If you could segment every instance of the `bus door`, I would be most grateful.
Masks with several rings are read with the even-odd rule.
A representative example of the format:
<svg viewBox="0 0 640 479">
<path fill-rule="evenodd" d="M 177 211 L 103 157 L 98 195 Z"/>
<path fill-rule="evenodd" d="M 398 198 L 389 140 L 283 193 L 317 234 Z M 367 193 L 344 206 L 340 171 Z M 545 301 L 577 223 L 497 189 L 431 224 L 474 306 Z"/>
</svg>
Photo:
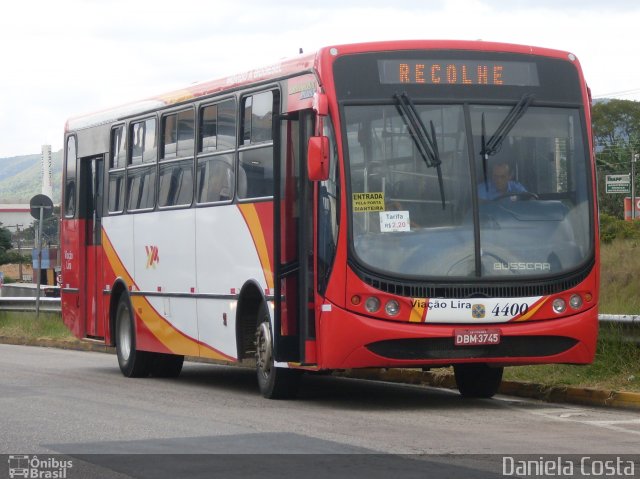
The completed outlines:
<svg viewBox="0 0 640 479">
<path fill-rule="evenodd" d="M 277 361 L 286 361 L 310 364 L 315 364 L 315 325 L 313 279 L 313 184 L 308 180 L 306 169 L 307 141 L 313 130 L 313 112 L 309 110 L 285 114 L 279 124 L 279 146 L 274 167 L 275 191 L 274 203 L 275 285 L 275 356 Z"/>
<path fill-rule="evenodd" d="M 86 333 L 86 337 L 104 338 L 104 322 L 101 317 L 103 309 L 103 293 L 102 289 L 103 265 L 102 260 L 103 256 L 101 236 L 101 221 L 103 209 L 103 192 L 104 160 L 103 156 L 80 158 L 80 217 L 83 221 L 85 230 L 84 234 L 85 244 L 80 250 L 85 252 L 84 285 L 79 286 L 84 293 L 84 313 Z"/>
</svg>

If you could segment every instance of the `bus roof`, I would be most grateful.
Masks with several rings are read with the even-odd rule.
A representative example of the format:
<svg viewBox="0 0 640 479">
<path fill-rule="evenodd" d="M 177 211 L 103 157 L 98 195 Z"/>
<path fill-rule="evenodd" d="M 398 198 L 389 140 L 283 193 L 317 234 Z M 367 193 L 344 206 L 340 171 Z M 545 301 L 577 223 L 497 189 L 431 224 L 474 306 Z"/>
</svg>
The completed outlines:
<svg viewBox="0 0 640 479">
<path fill-rule="evenodd" d="M 189 86 L 185 88 L 158 95 L 116 107 L 71 118 L 66 122 L 65 131 L 68 132 L 114 122 L 128 117 L 153 111 L 176 104 L 226 91 L 231 91 L 237 88 L 258 82 L 263 82 L 293 75 L 299 73 L 312 71 L 322 63 L 323 57 L 372 51 L 425 49 L 426 50 L 465 50 L 507 52 L 555 57 L 567 59 L 570 54 L 564 51 L 514 44 L 478 41 L 454 40 L 403 40 L 337 45 L 324 47 L 313 53 L 301 55 L 268 66 L 221 78 Z"/>
<path fill-rule="evenodd" d="M 65 132 L 73 131 L 113 122 L 131 116 L 145 113 L 198 98 L 233 89 L 256 82 L 260 82 L 288 76 L 313 69 L 317 55 L 317 52 L 287 59 L 275 64 L 226 77 L 192 85 L 185 88 L 158 95 L 112 108 L 71 118 L 66 123 Z"/>
</svg>

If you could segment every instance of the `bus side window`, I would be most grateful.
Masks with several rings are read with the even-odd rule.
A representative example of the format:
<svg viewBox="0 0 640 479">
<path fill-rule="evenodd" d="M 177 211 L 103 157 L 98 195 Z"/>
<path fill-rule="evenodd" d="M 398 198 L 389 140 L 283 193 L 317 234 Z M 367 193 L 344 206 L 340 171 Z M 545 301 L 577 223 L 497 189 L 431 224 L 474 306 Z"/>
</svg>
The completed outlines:
<svg viewBox="0 0 640 479">
<path fill-rule="evenodd" d="M 233 155 L 226 154 L 199 160 L 198 165 L 198 203 L 205 203 L 231 200 L 233 196 L 234 175 L 233 168 Z"/>
<path fill-rule="evenodd" d="M 127 184 L 127 210 L 153 209 L 155 205 L 156 189 L 156 172 L 157 152 L 156 121 L 154 117 L 137 122 L 131 124 L 129 142 L 131 146 L 131 156 L 128 167 Z"/>
<path fill-rule="evenodd" d="M 65 178 L 65 201 L 64 205 L 65 217 L 72 217 L 75 215 L 76 207 L 76 173 L 77 165 L 76 142 L 75 136 L 70 136 L 67 140 L 67 152 Z"/>
<path fill-rule="evenodd" d="M 247 97 L 243 99 L 241 139 L 242 143 L 239 155 L 239 166 L 238 197 L 243 198 L 249 198 L 268 197 L 273 195 L 273 149 L 272 126 L 274 107 L 277 96 L 273 90 Z"/>
<path fill-rule="evenodd" d="M 111 144 L 109 160 L 109 171 L 108 208 L 110 213 L 118 213 L 123 211 L 124 203 L 124 182 L 126 158 L 126 144 L 124 132 L 124 124 L 111 130 Z"/>
<path fill-rule="evenodd" d="M 191 109 L 178 113 L 177 120 L 177 157 L 180 158 L 187 158 L 185 157 L 193 158 L 194 150 L 195 122 L 194 111 Z"/>
<path fill-rule="evenodd" d="M 235 186 L 234 155 L 229 151 L 235 149 L 236 137 L 236 104 L 235 99 L 229 99 L 212 105 L 203 106 L 200 110 L 199 117 L 199 125 L 197 171 L 197 187 L 196 194 L 198 203 L 208 203 L 228 201 L 232 200 Z"/>
<path fill-rule="evenodd" d="M 150 209 L 154 207 L 155 201 L 155 194 L 156 172 L 155 168 L 144 168 L 131 171 L 128 176 L 128 210 Z"/>
<path fill-rule="evenodd" d="M 192 204 L 193 186 L 192 163 L 190 159 L 177 162 L 173 162 L 166 164 L 161 164 L 159 175 L 159 182 L 158 203 L 160 207 L 171 206 L 186 206 Z"/>
<path fill-rule="evenodd" d="M 110 213 L 118 213 L 123 211 L 124 203 L 124 170 L 119 172 L 110 172 L 109 175 L 108 207 Z"/>
<path fill-rule="evenodd" d="M 193 166 L 195 123 L 194 109 L 189 109 L 167 115 L 162 118 L 161 158 L 159 170 L 158 203 L 159 207 L 186 206 L 191 205 L 193 196 Z"/>
<path fill-rule="evenodd" d="M 163 132 L 163 139 L 162 143 L 163 147 L 162 156 L 163 159 L 169 159 L 176 158 L 177 146 L 177 114 L 166 115 L 162 120 L 163 126 L 162 130 Z"/>
<path fill-rule="evenodd" d="M 130 165 L 137 165 L 143 163 L 148 163 L 155 162 L 157 156 L 156 129 L 156 122 L 155 118 L 150 118 L 139 122 L 133 123 L 131 129 L 131 158 Z"/>
<path fill-rule="evenodd" d="M 215 152 L 217 147 L 217 132 L 218 128 L 217 123 L 218 109 L 218 105 L 211 105 L 201 108 L 200 113 L 199 148 L 199 153 Z"/>
</svg>

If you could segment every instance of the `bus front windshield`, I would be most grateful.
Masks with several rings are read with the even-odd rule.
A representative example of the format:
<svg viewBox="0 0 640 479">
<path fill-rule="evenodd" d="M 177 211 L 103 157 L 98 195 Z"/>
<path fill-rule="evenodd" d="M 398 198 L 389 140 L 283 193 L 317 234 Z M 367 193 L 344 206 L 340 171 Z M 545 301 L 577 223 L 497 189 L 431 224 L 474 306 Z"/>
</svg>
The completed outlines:
<svg viewBox="0 0 640 479">
<path fill-rule="evenodd" d="M 560 274 L 575 269 L 592 254 L 593 244 L 590 223 L 588 157 L 585 151 L 580 112 L 575 108 L 554 108 L 531 105 L 437 105 L 415 103 L 405 109 L 400 105 L 354 105 L 345 107 L 346 130 L 350 179 L 351 239 L 358 262 L 368 269 L 401 277 L 427 278 L 458 277 L 492 279 Z"/>
</svg>

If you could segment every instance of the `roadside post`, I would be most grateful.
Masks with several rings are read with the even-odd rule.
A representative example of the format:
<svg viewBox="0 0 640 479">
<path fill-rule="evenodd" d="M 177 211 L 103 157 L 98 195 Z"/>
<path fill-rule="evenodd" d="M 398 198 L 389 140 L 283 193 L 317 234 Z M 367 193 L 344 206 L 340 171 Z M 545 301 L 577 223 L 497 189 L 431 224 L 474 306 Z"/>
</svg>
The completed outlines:
<svg viewBox="0 0 640 479">
<path fill-rule="evenodd" d="M 631 165 L 631 181 L 632 213 L 631 220 L 634 221 L 636 217 L 635 198 L 635 164 L 638 158 L 638 154 L 632 152 Z"/>
<path fill-rule="evenodd" d="M 42 246 L 43 228 L 44 219 L 49 218 L 53 212 L 53 204 L 51 198 L 42 194 L 38 194 L 31 198 L 30 204 L 31 216 L 35 219 L 39 220 L 38 225 L 38 273 L 36 293 L 36 317 L 39 317 L 40 297 L 41 293 L 40 289 L 41 285 Z"/>
<path fill-rule="evenodd" d="M 631 221 L 636 220 L 636 161 L 639 157 L 633 152 L 631 152 Z"/>
</svg>

